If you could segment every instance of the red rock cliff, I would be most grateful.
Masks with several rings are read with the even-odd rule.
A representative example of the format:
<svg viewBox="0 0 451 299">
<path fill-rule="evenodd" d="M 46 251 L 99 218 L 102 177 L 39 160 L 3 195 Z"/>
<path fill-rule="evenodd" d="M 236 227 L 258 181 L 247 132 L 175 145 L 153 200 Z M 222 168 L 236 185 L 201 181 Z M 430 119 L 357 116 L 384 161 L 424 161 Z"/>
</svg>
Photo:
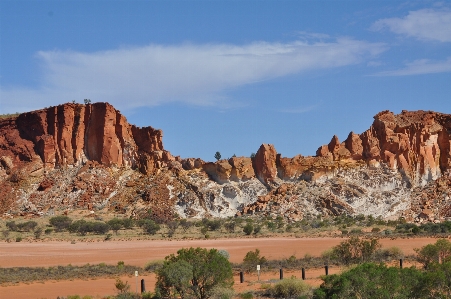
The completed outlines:
<svg viewBox="0 0 451 299">
<path fill-rule="evenodd" d="M 164 163 L 173 159 L 169 152 L 163 150 L 162 137 L 162 131 L 150 127 L 140 128 L 129 124 L 126 119 L 121 113 L 108 103 L 97 103 L 85 105 L 70 103 L 22 114 L 17 117 L 0 121 L 0 156 L 11 157 L 15 162 L 30 161 L 37 155 L 41 158 L 46 168 L 50 169 L 56 166 L 74 165 L 83 161 L 96 161 L 107 166 L 139 167 L 143 172 L 148 172 L 155 168 L 161 167 Z"/>
<path fill-rule="evenodd" d="M 431 180 L 435 180 L 446 170 L 451 168 L 451 115 L 427 111 L 418 111 L 412 112 L 404 111 L 400 114 L 396 115 L 389 111 L 384 111 L 377 114 L 371 127 L 366 131 L 359 135 L 351 132 L 344 142 L 340 143 L 335 135 L 328 145 L 324 145 L 317 150 L 317 156 L 327 158 L 334 161 L 347 160 L 363 160 L 372 165 L 382 162 L 388 163 L 392 169 L 398 169 L 402 171 L 411 179 L 412 183 L 422 185 Z"/>
</svg>

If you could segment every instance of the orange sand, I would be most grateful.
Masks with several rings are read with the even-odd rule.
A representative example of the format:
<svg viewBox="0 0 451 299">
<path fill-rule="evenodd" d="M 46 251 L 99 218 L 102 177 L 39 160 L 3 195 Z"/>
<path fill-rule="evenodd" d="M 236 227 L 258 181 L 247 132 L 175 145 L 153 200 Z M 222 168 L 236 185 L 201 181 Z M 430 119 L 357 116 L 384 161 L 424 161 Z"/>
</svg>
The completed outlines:
<svg viewBox="0 0 451 299">
<path fill-rule="evenodd" d="M 240 239 L 164 241 L 118 241 L 70 244 L 70 242 L 0 243 L 0 267 L 27 266 L 31 267 L 42 266 L 95 264 L 100 263 L 115 264 L 121 260 L 128 264 L 142 266 L 148 261 L 161 259 L 183 247 L 199 247 L 223 249 L 229 251 L 231 262 L 240 262 L 248 251 L 258 248 L 263 256 L 269 259 L 279 259 L 291 256 L 302 257 L 307 253 L 318 256 L 324 251 L 340 243 L 344 239 L 336 238 L 260 238 L 250 239 L 244 238 Z M 19 299 L 52 298 L 76 294 L 81 295 L 91 295 L 100 299 L 102 295 L 115 294 L 114 278 L 104 278 L 93 280 L 78 280 L 23 284 L 0 287 L 0 299 L 15 298 Z M 380 240 L 383 247 L 397 246 L 406 254 L 414 254 L 413 249 L 435 242 L 435 238 L 418 238 L 414 239 L 384 239 Z M 239 276 L 235 275 L 235 290 L 239 292 L 258 288 L 257 276 L 245 275 L 246 283 L 239 284 Z M 307 283 L 317 287 L 321 282 L 319 276 L 324 274 L 324 269 L 312 269 L 307 271 Z M 149 275 L 138 279 L 145 278 L 147 290 L 153 290 L 155 275 Z M 278 279 L 279 272 L 261 274 L 261 280 Z M 302 277 L 300 271 L 290 272 L 284 272 L 286 278 L 294 275 L 298 278 Z M 124 277 L 131 285 L 133 291 L 135 288 L 135 277 Z M 332 267 L 329 273 L 338 273 L 340 269 Z"/>
</svg>

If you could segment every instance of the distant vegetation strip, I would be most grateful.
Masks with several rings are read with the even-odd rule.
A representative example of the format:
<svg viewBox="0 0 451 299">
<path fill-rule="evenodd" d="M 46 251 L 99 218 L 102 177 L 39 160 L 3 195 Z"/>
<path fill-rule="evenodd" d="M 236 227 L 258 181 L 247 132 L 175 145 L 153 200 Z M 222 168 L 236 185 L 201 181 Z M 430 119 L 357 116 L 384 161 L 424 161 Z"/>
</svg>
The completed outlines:
<svg viewBox="0 0 451 299">
<path fill-rule="evenodd" d="M 10 114 L 0 114 L 0 119 L 4 119 L 14 117 L 16 117 L 21 114 L 17 112 L 16 113 Z"/>
<path fill-rule="evenodd" d="M 82 279 L 124 275 L 133 275 L 135 270 L 141 273 L 145 272 L 142 268 L 125 264 L 121 261 L 116 265 L 108 265 L 104 263 L 93 265 L 88 264 L 81 266 L 75 266 L 69 265 L 65 266 L 45 267 L 22 267 L 0 268 L 0 284 L 5 284 L 29 282 L 37 281 L 56 280 Z"/>
<path fill-rule="evenodd" d="M 210 238 L 232 236 L 236 237 L 243 236 L 267 236 L 277 234 L 295 234 L 295 236 L 309 236 L 316 233 L 330 233 L 335 236 L 360 236 L 381 238 L 386 237 L 404 237 L 425 236 L 446 237 L 451 231 L 451 221 L 446 221 L 439 223 L 424 223 L 420 224 L 408 223 L 402 218 L 388 221 L 370 216 L 358 215 L 353 217 L 345 215 L 334 217 L 316 217 L 294 222 L 288 222 L 280 216 L 274 218 L 270 217 L 257 218 L 252 216 L 232 217 L 225 219 L 209 219 L 205 218 L 200 220 L 175 219 L 170 221 L 160 222 L 153 218 L 150 209 L 148 215 L 141 219 L 121 218 L 115 218 L 105 221 L 100 217 L 96 217 L 94 221 L 82 219 L 75 220 L 67 216 L 61 215 L 38 221 L 30 220 L 20 221 L 12 220 L 4 222 L 0 220 L 1 237 L 8 242 L 14 241 L 21 242 L 24 236 L 39 239 L 44 235 L 48 237 L 56 236 L 69 238 L 104 235 L 104 240 L 111 240 L 120 235 L 129 236 L 131 232 L 134 236 L 155 235 L 162 238 L 187 238 L 188 234 L 191 238 Z"/>
</svg>

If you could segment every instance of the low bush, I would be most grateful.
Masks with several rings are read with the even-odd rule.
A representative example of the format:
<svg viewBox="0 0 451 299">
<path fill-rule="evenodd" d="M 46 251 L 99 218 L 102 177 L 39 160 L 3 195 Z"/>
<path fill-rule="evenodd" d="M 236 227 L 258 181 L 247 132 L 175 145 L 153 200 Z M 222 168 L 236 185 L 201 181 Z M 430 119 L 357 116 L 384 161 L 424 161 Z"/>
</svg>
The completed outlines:
<svg viewBox="0 0 451 299">
<path fill-rule="evenodd" d="M 154 221 L 149 219 L 145 219 L 145 220 L 141 222 L 140 226 L 142 227 L 143 231 L 147 233 L 148 234 L 153 235 L 157 233 L 160 229 L 160 225 L 159 225 L 155 222 Z"/>
<path fill-rule="evenodd" d="M 78 220 L 70 224 L 68 228 L 69 232 L 74 233 L 76 233 L 83 236 L 89 233 L 102 234 L 106 234 L 110 229 L 109 225 L 107 223 L 101 222 L 89 222 L 85 220 L 81 219 L 83 220 Z"/>
<path fill-rule="evenodd" d="M 268 289 L 269 293 L 274 297 L 281 298 L 297 298 L 307 295 L 310 291 L 310 287 L 303 281 L 293 277 L 289 279 L 284 279 L 274 285 L 272 288 Z"/>
<path fill-rule="evenodd" d="M 255 249 L 255 251 L 251 251 L 247 252 L 243 260 L 242 266 L 245 271 L 249 272 L 252 270 L 256 269 L 256 266 L 264 264 L 267 261 L 265 257 L 260 255 L 260 251 L 259 249 Z"/>
<path fill-rule="evenodd" d="M 11 231 L 29 232 L 35 229 L 37 225 L 37 222 L 35 221 L 29 221 L 18 223 L 17 223 L 14 221 L 10 221 L 6 223 L 6 227 Z"/>
<path fill-rule="evenodd" d="M 254 297 L 253 292 L 249 291 L 244 293 L 243 293 L 238 296 L 242 299 L 253 299 Z"/>
<path fill-rule="evenodd" d="M 152 261 L 148 262 L 144 267 L 144 271 L 145 270 L 149 272 L 154 272 L 158 270 L 163 266 L 164 262 L 164 260 L 154 260 L 156 261 Z"/>
<path fill-rule="evenodd" d="M 247 235 L 251 235 L 254 229 L 253 225 L 250 223 L 249 223 L 245 225 L 243 229 L 243 232 Z"/>
<path fill-rule="evenodd" d="M 55 229 L 58 232 L 68 229 L 72 222 L 72 219 L 67 216 L 63 215 L 59 216 L 57 216 L 50 218 L 49 222 Z"/>
<path fill-rule="evenodd" d="M 219 286 L 214 288 L 213 287 L 210 298 L 213 299 L 233 299 L 235 295 L 234 289 L 222 287 Z"/>
</svg>

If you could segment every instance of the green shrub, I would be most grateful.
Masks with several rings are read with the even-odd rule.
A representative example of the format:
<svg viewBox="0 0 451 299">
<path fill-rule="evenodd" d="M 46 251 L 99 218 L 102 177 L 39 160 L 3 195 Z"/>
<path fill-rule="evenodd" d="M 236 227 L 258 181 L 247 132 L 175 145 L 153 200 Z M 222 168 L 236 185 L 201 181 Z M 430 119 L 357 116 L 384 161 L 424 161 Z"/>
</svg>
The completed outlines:
<svg viewBox="0 0 451 299">
<path fill-rule="evenodd" d="M 89 233 L 102 234 L 106 234 L 110 229 L 109 225 L 107 223 L 101 222 L 89 222 L 85 220 L 81 219 L 81 220 L 74 221 L 74 222 L 70 224 L 68 228 L 69 232 L 74 233 L 78 233 L 78 234 L 83 236 Z"/>
<path fill-rule="evenodd" d="M 36 239 L 39 239 L 40 238 L 43 232 L 43 229 L 41 228 L 37 228 L 36 230 L 35 228 L 34 235 Z"/>
<path fill-rule="evenodd" d="M 118 231 L 123 227 L 123 223 L 122 219 L 116 218 L 110 219 L 107 223 L 113 231 L 117 234 L 118 234 Z"/>
<path fill-rule="evenodd" d="M 236 224 L 234 221 L 230 221 L 226 223 L 225 222 L 224 226 L 226 230 L 230 233 L 234 233 L 235 232 L 235 228 Z"/>
<path fill-rule="evenodd" d="M 261 230 L 261 226 L 257 225 L 259 226 L 255 226 L 253 230 L 253 232 L 254 234 L 258 234 Z"/>
<path fill-rule="evenodd" d="M 114 299 L 141 299 L 141 297 L 139 295 L 132 292 L 123 292 L 125 293 L 121 293 L 114 297 Z"/>
<path fill-rule="evenodd" d="M 267 260 L 264 256 L 260 256 L 260 251 L 259 249 L 255 249 L 255 251 L 248 251 L 243 259 L 243 263 L 242 265 L 245 271 L 249 272 L 252 270 L 256 269 L 256 266 L 264 264 Z"/>
<path fill-rule="evenodd" d="M 433 281 L 427 279 L 427 274 L 413 267 L 409 268 L 389 267 L 383 264 L 364 263 L 356 267 L 337 275 L 322 276 L 324 282 L 319 288 L 315 290 L 313 298 L 317 299 L 340 298 L 447 298 L 440 296 L 432 296 L 431 292 L 436 290 L 437 286 L 429 283 Z"/>
<path fill-rule="evenodd" d="M 350 234 L 361 234 L 362 232 L 362 230 L 360 229 L 352 229 L 350 232 Z"/>
<path fill-rule="evenodd" d="M 240 298 L 243 299 L 253 299 L 254 297 L 252 292 L 250 291 L 248 291 L 248 292 L 240 294 Z"/>
<path fill-rule="evenodd" d="M 18 237 L 16 237 L 16 242 L 21 242 L 22 241 L 22 237 L 20 236 Z"/>
<path fill-rule="evenodd" d="M 141 295 L 141 299 L 150 299 L 155 298 L 155 294 L 151 292 L 143 292 Z"/>
<path fill-rule="evenodd" d="M 119 294 L 126 293 L 130 290 L 130 285 L 126 282 L 123 281 L 119 278 L 117 278 L 115 284 L 115 286 Z"/>
<path fill-rule="evenodd" d="M 144 269 L 145 271 L 154 272 L 162 267 L 164 263 L 164 260 L 154 260 L 156 261 L 151 261 L 147 263 L 144 267 Z"/>
<path fill-rule="evenodd" d="M 216 287 L 212 289 L 211 296 L 210 298 L 213 299 L 233 299 L 235 295 L 235 293 L 233 289 L 229 288 L 220 287 Z"/>
<path fill-rule="evenodd" d="M 67 230 L 72 222 L 72 219 L 67 216 L 61 215 L 62 216 L 57 216 L 50 218 L 49 222 L 55 229 L 58 232 L 65 230 Z"/>
<path fill-rule="evenodd" d="M 130 218 L 126 218 L 122 219 L 122 224 L 125 229 L 131 229 L 134 225 L 134 220 Z"/>
<path fill-rule="evenodd" d="M 192 226 L 194 226 L 192 225 L 194 224 L 186 219 L 181 219 L 179 224 L 185 232 Z"/>
<path fill-rule="evenodd" d="M 214 289 L 218 287 L 229 288 L 233 285 L 233 277 L 232 268 L 230 262 L 215 249 L 191 248 L 187 249 L 180 249 L 176 255 L 172 254 L 166 257 L 163 267 L 157 271 L 157 280 L 155 288 L 156 292 L 164 298 L 170 298 L 178 296 L 179 293 L 182 298 L 195 298 L 202 299 L 210 297 Z"/>
<path fill-rule="evenodd" d="M 438 239 L 435 244 L 429 244 L 425 246 L 420 249 L 414 249 L 417 254 L 417 261 L 423 264 L 424 268 L 428 268 L 431 264 L 440 262 L 442 263 L 446 261 L 451 261 L 451 242 L 446 239 Z"/>
<path fill-rule="evenodd" d="M 339 262 L 348 265 L 354 263 L 364 262 L 369 261 L 373 258 L 376 251 L 378 249 L 381 247 L 377 239 L 372 239 L 368 240 L 362 239 L 362 240 L 357 237 L 351 237 L 350 239 L 343 241 L 338 245 L 333 247 L 333 258 Z"/>
<path fill-rule="evenodd" d="M 152 220 L 148 219 L 145 219 L 141 226 L 146 233 L 152 235 L 156 234 L 160 229 L 160 227 L 157 223 Z"/>
<path fill-rule="evenodd" d="M 46 228 L 48 229 L 45 229 L 44 233 L 47 235 L 51 234 L 53 231 L 54 230 L 50 228 Z"/>
<path fill-rule="evenodd" d="M 247 235 L 251 235 L 254 229 L 253 225 L 250 223 L 249 223 L 245 225 L 243 229 L 243 232 Z"/>
<path fill-rule="evenodd" d="M 277 283 L 270 289 L 270 293 L 275 297 L 282 298 L 297 298 L 301 296 L 305 295 L 310 291 L 310 287 L 303 281 L 295 278 L 288 279 L 284 279 Z"/>
</svg>

